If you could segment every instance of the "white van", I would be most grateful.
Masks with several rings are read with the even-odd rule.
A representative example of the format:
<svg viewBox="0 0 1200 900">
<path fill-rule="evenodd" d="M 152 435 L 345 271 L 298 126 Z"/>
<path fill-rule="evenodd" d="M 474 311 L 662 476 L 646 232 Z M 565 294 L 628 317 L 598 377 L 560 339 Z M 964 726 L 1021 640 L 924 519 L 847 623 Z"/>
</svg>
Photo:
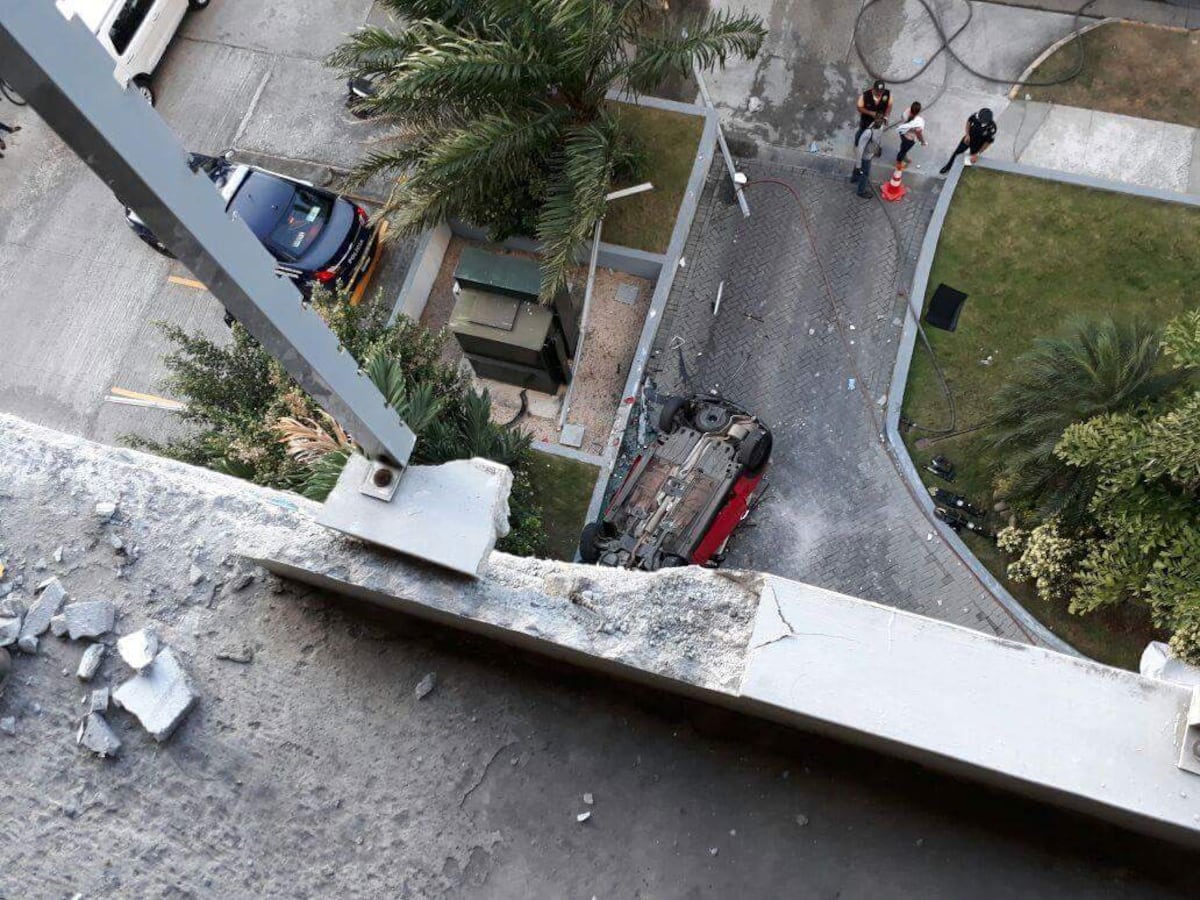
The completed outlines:
<svg viewBox="0 0 1200 900">
<path fill-rule="evenodd" d="M 115 61 L 114 76 L 123 87 L 132 83 L 152 105 L 154 98 L 149 79 L 164 53 L 188 9 L 203 9 L 211 0 L 57 0 L 58 9 L 69 19 L 76 15 L 95 33 L 101 44 Z"/>
</svg>

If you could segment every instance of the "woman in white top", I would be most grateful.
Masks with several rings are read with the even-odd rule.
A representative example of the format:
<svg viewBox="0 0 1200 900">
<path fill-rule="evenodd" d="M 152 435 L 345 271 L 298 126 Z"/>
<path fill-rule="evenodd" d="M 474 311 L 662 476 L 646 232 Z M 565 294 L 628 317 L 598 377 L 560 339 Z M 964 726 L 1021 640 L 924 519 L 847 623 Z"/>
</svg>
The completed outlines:
<svg viewBox="0 0 1200 900">
<path fill-rule="evenodd" d="M 907 156 L 912 147 L 919 141 L 922 146 L 927 146 L 924 134 L 925 121 L 920 114 L 922 108 L 920 102 L 914 102 L 905 113 L 903 121 L 897 128 L 897 132 L 900 138 L 900 149 L 896 158 L 897 167 L 906 168 L 908 163 Z"/>
</svg>

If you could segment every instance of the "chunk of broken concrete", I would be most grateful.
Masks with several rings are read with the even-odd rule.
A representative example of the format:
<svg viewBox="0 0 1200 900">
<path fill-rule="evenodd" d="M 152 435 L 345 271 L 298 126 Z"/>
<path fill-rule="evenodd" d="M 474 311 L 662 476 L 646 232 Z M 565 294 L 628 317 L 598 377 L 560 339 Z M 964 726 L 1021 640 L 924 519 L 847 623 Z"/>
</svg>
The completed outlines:
<svg viewBox="0 0 1200 900">
<path fill-rule="evenodd" d="M 50 621 L 50 631 L 54 636 L 59 637 L 66 635 L 68 630 L 66 617 L 61 613 L 52 617 Z"/>
<path fill-rule="evenodd" d="M 415 687 L 414 694 L 418 700 L 422 700 L 431 693 L 436 685 L 436 675 L 433 673 L 427 673 Z"/>
<path fill-rule="evenodd" d="M 165 648 L 157 654 L 150 666 L 119 686 L 112 694 L 112 700 L 115 705 L 132 713 L 146 730 L 158 741 L 164 741 L 171 735 L 194 705 L 197 699 L 186 673 L 174 652 L 169 648 Z"/>
<path fill-rule="evenodd" d="M 99 668 L 106 650 L 103 644 L 96 643 L 89 646 L 85 651 L 80 661 L 77 672 L 77 676 L 80 680 L 89 681 Z"/>
<path fill-rule="evenodd" d="M 44 588 L 26 613 L 22 624 L 21 637 L 38 637 L 49 628 L 51 620 L 58 613 L 68 595 L 58 578 L 51 578 L 45 584 Z"/>
<path fill-rule="evenodd" d="M 89 698 L 89 712 L 94 713 L 102 713 L 107 711 L 110 703 L 111 693 L 110 688 L 106 686 L 92 691 Z"/>
<path fill-rule="evenodd" d="M 11 596 L 0 599 L 0 618 L 13 618 L 22 619 L 26 611 L 26 607 L 19 597 L 14 596 Z"/>
<path fill-rule="evenodd" d="M 18 618 L 0 618 L 0 647 L 6 647 L 16 643 L 20 635 L 22 619 Z"/>
<path fill-rule="evenodd" d="M 63 615 L 70 639 L 91 638 L 98 637 L 112 630 L 115 619 L 115 606 L 110 600 L 96 600 L 68 604 L 63 610 Z"/>
<path fill-rule="evenodd" d="M 31 635 L 22 634 L 18 639 L 17 644 L 18 649 L 23 652 L 30 655 L 36 655 L 38 648 L 38 638 Z"/>
<path fill-rule="evenodd" d="M 114 756 L 120 748 L 121 742 L 100 713 L 91 711 L 82 722 L 77 733 L 77 743 L 96 753 L 102 758 Z"/>
<path fill-rule="evenodd" d="M 401 476 L 391 502 L 363 494 L 361 487 L 372 471 L 372 462 L 353 453 L 316 519 L 321 525 L 470 576 L 476 576 L 500 537 L 508 534 L 508 499 L 512 484 L 512 473 L 506 466 L 484 459 L 457 460 L 437 466 L 410 466 Z"/>
<path fill-rule="evenodd" d="M 190 585 L 195 586 L 205 579 L 205 574 L 199 567 L 193 564 L 189 570 L 188 580 Z"/>
<path fill-rule="evenodd" d="M 15 717 L 11 716 L 0 718 L 0 731 L 11 736 L 16 734 L 16 722 Z"/>
<path fill-rule="evenodd" d="M 106 521 L 111 519 L 115 514 L 117 510 L 117 504 L 112 501 L 100 501 L 95 504 L 94 511 L 95 515 L 99 518 Z"/>
<path fill-rule="evenodd" d="M 141 672 L 151 665 L 157 655 L 159 644 L 157 634 L 152 628 L 145 628 L 122 637 L 117 641 L 117 649 L 123 660 L 135 671 Z"/>
<path fill-rule="evenodd" d="M 217 659 L 247 664 L 253 661 L 254 655 L 254 649 L 250 644 L 242 643 L 225 645 L 215 653 Z"/>
</svg>

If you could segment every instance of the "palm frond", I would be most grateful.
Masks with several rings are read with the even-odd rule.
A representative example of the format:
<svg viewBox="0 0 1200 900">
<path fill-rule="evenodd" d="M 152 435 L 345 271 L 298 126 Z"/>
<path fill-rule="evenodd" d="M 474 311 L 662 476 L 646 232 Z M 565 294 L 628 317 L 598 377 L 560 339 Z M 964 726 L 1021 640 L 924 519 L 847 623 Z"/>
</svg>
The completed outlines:
<svg viewBox="0 0 1200 900">
<path fill-rule="evenodd" d="M 636 40 L 636 53 L 625 73 L 627 82 L 634 91 L 646 91 L 654 88 L 672 73 L 690 76 L 694 60 L 704 70 L 717 66 L 724 67 L 731 55 L 752 60 L 759 52 L 767 32 L 759 18 L 744 11 L 722 10 L 695 19 L 687 26 L 687 37 L 671 35 L 665 29 L 656 34 L 640 36 Z"/>
<path fill-rule="evenodd" d="M 327 412 L 320 410 L 317 418 L 282 417 L 275 422 L 275 429 L 280 435 L 279 440 L 285 447 L 289 455 L 300 462 L 308 464 L 332 452 L 350 450 L 352 443 L 343 428 Z"/>
</svg>

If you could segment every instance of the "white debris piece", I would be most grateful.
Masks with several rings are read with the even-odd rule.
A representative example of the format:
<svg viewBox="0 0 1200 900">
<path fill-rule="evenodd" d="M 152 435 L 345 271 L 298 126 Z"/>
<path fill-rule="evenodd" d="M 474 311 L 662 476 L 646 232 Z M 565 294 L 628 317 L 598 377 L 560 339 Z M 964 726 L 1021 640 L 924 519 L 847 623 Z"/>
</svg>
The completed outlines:
<svg viewBox="0 0 1200 900">
<path fill-rule="evenodd" d="M 15 717 L 11 716 L 0 718 L 0 732 L 10 735 L 15 735 L 16 729 L 16 722 Z"/>
<path fill-rule="evenodd" d="M 16 643 L 20 635 L 22 619 L 18 618 L 0 618 L 0 647 L 5 647 Z"/>
<path fill-rule="evenodd" d="M 117 642 L 118 652 L 127 665 L 136 671 L 141 672 L 151 665 L 157 655 L 159 643 L 157 633 L 151 628 L 145 628 L 122 637 Z"/>
<path fill-rule="evenodd" d="M 53 557 L 56 563 L 62 563 L 64 555 L 64 547 L 60 545 L 60 546 L 56 548 L 53 554 Z"/>
<path fill-rule="evenodd" d="M 100 713 L 91 711 L 82 722 L 77 733 L 77 743 L 96 753 L 103 758 L 115 755 L 122 744 Z"/>
<path fill-rule="evenodd" d="M 97 517 L 107 521 L 113 517 L 117 510 L 117 504 L 112 501 L 100 501 L 95 504 L 94 511 Z"/>
<path fill-rule="evenodd" d="M 719 852 L 719 848 L 715 847 L 709 848 L 710 856 L 716 857 Z"/>
<path fill-rule="evenodd" d="M 414 694 L 418 700 L 422 700 L 431 693 L 436 685 L 436 677 L 435 673 L 429 673 L 415 686 Z"/>
<path fill-rule="evenodd" d="M 68 630 L 66 616 L 61 613 L 52 617 L 50 621 L 50 630 L 53 635 L 57 637 L 61 637 L 67 634 Z"/>
<path fill-rule="evenodd" d="M 591 811 L 586 811 L 576 815 L 577 822 L 582 823 L 587 821 L 591 816 Z"/>
<path fill-rule="evenodd" d="M 112 694 L 113 704 L 134 714 L 144 728 L 159 742 L 166 740 L 182 721 L 198 699 L 191 686 L 189 678 L 175 654 L 170 648 L 165 648 L 157 654 L 150 666 L 119 686 Z"/>
<path fill-rule="evenodd" d="M 110 600 L 97 600 L 68 604 L 63 611 L 68 633 L 71 639 L 90 638 L 98 637 L 112 630 L 115 619 L 115 606 Z"/>
<path fill-rule="evenodd" d="M 594 805 L 594 797 L 592 793 L 584 793 L 583 798 L 584 803 L 589 806 Z"/>
<path fill-rule="evenodd" d="M 197 585 L 204 580 L 205 576 L 204 572 L 197 566 L 193 564 L 190 568 L 188 578 L 189 584 L 193 586 Z"/>
<path fill-rule="evenodd" d="M 92 691 L 89 698 L 89 712 L 94 713 L 102 713 L 108 710 L 111 697 L 111 692 L 109 687 L 106 686 Z"/>
<path fill-rule="evenodd" d="M 49 627 L 51 619 L 59 612 L 68 595 L 58 578 L 52 578 L 45 582 L 45 587 L 25 615 L 21 631 L 21 637 L 37 637 L 44 633 Z"/>
<path fill-rule="evenodd" d="M 806 815 L 802 814 L 795 815 L 796 824 L 802 827 L 809 825 L 809 819 Z"/>
<path fill-rule="evenodd" d="M 80 661 L 77 671 L 77 676 L 80 680 L 89 681 L 99 668 L 106 650 L 105 645 L 97 643 L 89 646 L 85 651 Z"/>
</svg>

